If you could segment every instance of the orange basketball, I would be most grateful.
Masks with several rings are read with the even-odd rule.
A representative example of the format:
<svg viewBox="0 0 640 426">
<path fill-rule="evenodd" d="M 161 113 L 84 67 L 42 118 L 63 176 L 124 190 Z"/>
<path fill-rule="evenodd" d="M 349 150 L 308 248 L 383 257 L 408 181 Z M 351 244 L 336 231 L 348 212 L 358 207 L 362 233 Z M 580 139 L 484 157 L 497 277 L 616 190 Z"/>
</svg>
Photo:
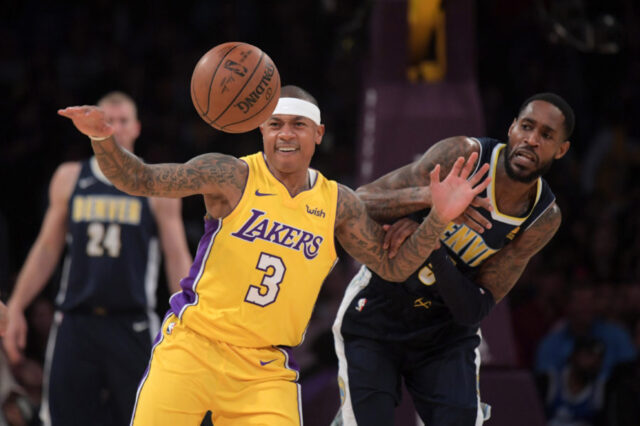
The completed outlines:
<svg viewBox="0 0 640 426">
<path fill-rule="evenodd" d="M 240 133 L 252 130 L 268 119 L 274 110 L 279 99 L 281 83 L 278 71 L 272 60 L 259 48 L 249 44 L 240 42 L 228 42 L 217 46 L 205 53 L 196 65 L 191 78 L 191 97 L 198 114 L 209 124 L 215 128 L 230 133 Z"/>
</svg>

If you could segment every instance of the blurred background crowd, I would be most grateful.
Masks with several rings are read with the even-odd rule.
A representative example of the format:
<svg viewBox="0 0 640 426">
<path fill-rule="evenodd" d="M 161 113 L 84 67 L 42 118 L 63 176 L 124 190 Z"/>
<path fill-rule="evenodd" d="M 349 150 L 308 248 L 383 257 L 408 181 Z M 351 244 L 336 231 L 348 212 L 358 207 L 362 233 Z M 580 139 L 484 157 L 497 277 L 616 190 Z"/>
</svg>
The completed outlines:
<svg viewBox="0 0 640 426">
<path fill-rule="evenodd" d="M 640 425 L 640 250 L 640 128 L 633 123 L 640 118 L 640 6 L 633 0 L 496 0 L 492 1 L 334 0 L 187 0 L 162 5 L 99 0 L 90 3 L 26 1 L 5 5 L 0 16 L 0 115 L 4 127 L 0 139 L 0 295 L 5 302 L 37 232 L 46 206 L 48 181 L 60 162 L 87 158 L 91 153 L 89 142 L 55 111 L 64 106 L 95 103 L 105 92 L 118 89 L 130 94 L 137 102 L 143 130 L 135 152 L 149 162 L 182 162 L 203 152 L 216 151 L 240 156 L 254 152 L 262 147 L 258 131 L 233 136 L 210 129 L 196 114 L 189 95 L 190 76 L 197 59 L 215 44 L 235 40 L 256 44 L 277 64 L 283 83 L 299 85 L 317 97 L 328 132 L 311 165 L 329 177 L 354 187 L 391 169 L 375 160 L 372 171 L 364 167 L 369 130 L 366 111 L 373 92 L 378 105 L 384 105 L 389 87 L 401 87 L 397 93 L 438 90 L 441 99 L 455 89 L 452 75 L 471 83 L 472 98 L 478 101 L 473 127 L 452 116 L 449 135 L 488 136 L 506 140 L 506 132 L 523 100 L 536 92 L 551 91 L 562 95 L 576 111 L 576 126 L 569 155 L 555 165 L 547 176 L 563 214 L 563 223 L 555 238 L 532 262 L 504 304 L 499 321 L 504 328 L 494 347 L 487 350 L 494 355 L 505 341 L 514 348 L 511 358 L 487 357 L 486 372 L 522 371 L 537 384 L 536 403 L 549 425 L 569 425 L 568 415 L 578 404 L 586 413 L 583 425 Z M 326 407 L 333 414 L 338 403 L 333 344 L 329 329 L 354 266 L 343 254 L 320 296 L 305 342 L 298 350 L 305 401 L 310 410 Z M 40 401 L 42 364 L 59 275 L 28 310 L 30 330 L 25 363 L 12 367 L 0 356 L 0 424 L 39 424 L 34 413 Z M 402 151 L 403 143 L 412 144 L 399 166 L 438 140 L 439 133 L 426 128 L 408 135 L 400 131 L 402 114 L 385 123 L 382 113 L 376 144 Z M 203 203 L 199 197 L 184 199 L 183 214 L 192 254 L 202 232 Z M 425 30 L 427 40 L 415 55 L 416 15 L 426 4 L 444 18 Z M 556 387 L 562 374 L 577 375 L 590 389 L 573 389 L 575 399 Z M 404 55 L 405 60 L 382 56 L 385 45 Z M 392 32 L 387 27 L 397 14 L 401 18 Z M 455 48 L 459 62 L 446 57 Z M 494 401 L 497 421 L 502 406 Z M 163 314 L 167 302 L 157 308 Z M 463 25 L 466 31 L 450 30 Z"/>
</svg>

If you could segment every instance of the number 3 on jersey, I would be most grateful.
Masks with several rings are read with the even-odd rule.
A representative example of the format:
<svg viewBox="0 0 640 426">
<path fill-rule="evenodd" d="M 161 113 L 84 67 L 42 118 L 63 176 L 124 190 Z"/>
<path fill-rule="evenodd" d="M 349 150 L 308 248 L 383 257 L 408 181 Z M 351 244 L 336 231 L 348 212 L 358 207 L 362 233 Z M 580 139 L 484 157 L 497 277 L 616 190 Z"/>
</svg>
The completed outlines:
<svg viewBox="0 0 640 426">
<path fill-rule="evenodd" d="M 250 285 L 244 301 L 264 307 L 274 302 L 279 292 L 281 282 L 283 281 L 286 268 L 281 258 L 277 256 L 271 255 L 263 252 L 260 255 L 256 269 L 264 272 L 263 278 L 260 287 L 254 285 Z"/>
</svg>

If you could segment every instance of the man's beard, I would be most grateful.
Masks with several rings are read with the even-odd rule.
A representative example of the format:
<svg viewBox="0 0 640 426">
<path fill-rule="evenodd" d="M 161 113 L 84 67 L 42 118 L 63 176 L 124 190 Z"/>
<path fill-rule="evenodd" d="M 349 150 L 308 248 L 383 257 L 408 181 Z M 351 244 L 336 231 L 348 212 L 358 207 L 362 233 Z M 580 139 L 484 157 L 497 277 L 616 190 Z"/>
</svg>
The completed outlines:
<svg viewBox="0 0 640 426">
<path fill-rule="evenodd" d="M 533 171 L 527 174 L 522 174 L 517 172 L 511 165 L 510 160 L 513 150 L 507 145 L 505 154 L 504 155 L 504 163 L 505 169 L 509 178 L 519 182 L 526 183 L 530 183 L 537 179 L 541 176 L 548 172 L 553 162 L 553 158 L 539 167 Z"/>
</svg>

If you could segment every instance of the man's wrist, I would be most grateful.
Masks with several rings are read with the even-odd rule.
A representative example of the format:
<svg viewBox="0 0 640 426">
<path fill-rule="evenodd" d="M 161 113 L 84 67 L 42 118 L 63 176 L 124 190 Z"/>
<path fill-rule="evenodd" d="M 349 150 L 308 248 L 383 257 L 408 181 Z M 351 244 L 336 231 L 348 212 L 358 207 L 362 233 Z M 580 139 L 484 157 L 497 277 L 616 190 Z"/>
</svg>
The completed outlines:
<svg viewBox="0 0 640 426">
<path fill-rule="evenodd" d="M 446 221 L 440 217 L 436 210 L 432 208 L 429 213 L 427 217 L 427 219 L 430 223 L 433 228 L 439 230 L 444 230 L 448 224 L 448 221 Z"/>
</svg>

